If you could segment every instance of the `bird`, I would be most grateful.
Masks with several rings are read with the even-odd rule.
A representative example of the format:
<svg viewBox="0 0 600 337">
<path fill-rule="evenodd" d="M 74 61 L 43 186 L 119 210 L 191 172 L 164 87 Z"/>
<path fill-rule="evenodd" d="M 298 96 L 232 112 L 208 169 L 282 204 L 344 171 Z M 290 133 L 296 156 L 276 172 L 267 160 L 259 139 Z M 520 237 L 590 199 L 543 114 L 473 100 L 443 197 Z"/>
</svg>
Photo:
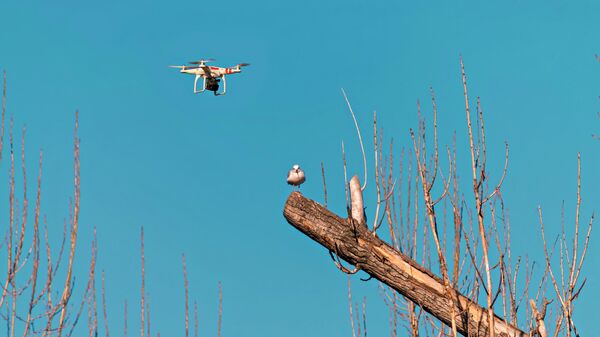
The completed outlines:
<svg viewBox="0 0 600 337">
<path fill-rule="evenodd" d="M 304 172 L 300 167 L 298 164 L 294 164 L 292 168 L 288 173 L 287 178 L 287 183 L 290 185 L 298 187 L 298 190 L 301 184 L 305 182 L 305 176 Z"/>
</svg>

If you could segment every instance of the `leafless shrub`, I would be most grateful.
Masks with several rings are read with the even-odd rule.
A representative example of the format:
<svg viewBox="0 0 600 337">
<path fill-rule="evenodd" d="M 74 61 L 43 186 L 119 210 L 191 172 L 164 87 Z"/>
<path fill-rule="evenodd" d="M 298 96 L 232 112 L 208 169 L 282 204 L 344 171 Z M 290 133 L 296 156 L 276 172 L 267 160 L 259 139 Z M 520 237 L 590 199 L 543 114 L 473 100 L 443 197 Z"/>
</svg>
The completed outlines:
<svg viewBox="0 0 600 337">
<path fill-rule="evenodd" d="M 515 256 L 511 248 L 510 221 L 503 197 L 502 186 L 507 174 L 509 158 L 509 146 L 505 145 L 504 163 L 497 181 L 491 186 L 487 162 L 488 155 L 484 114 L 480 98 L 476 100 L 474 114 L 468 91 L 466 72 L 461 58 L 461 68 L 470 159 L 471 191 L 465 192 L 461 183 L 456 158 L 456 142 L 441 155 L 438 145 L 437 107 L 434 93 L 431 89 L 432 118 L 433 135 L 428 137 L 426 124 L 421 111 L 421 104 L 417 103 L 419 122 L 416 130 L 411 129 L 412 149 L 406 159 L 404 147 L 399 160 L 395 163 L 393 153 L 393 141 L 390 139 L 389 154 L 384 154 L 383 131 L 377 125 L 377 114 L 373 120 L 373 136 L 375 203 L 374 222 L 371 228 L 374 235 L 382 223 L 386 220 L 391 246 L 417 260 L 421 255 L 421 264 L 429 268 L 439 268 L 449 302 L 456 303 L 456 291 L 466 294 L 475 302 L 485 298 L 488 325 L 493 327 L 498 318 L 515 326 L 527 324 L 530 334 L 547 337 L 550 331 L 554 336 L 578 334 L 573 318 L 574 304 L 586 282 L 580 275 L 590 238 L 593 216 L 589 219 L 582 247 L 579 238 L 581 196 L 580 156 L 578 156 L 577 198 L 573 237 L 571 246 L 564 226 L 558 242 L 558 268 L 553 265 L 554 245 L 549 249 L 545 236 L 541 207 L 539 213 L 544 244 L 545 268 L 535 274 L 533 265 L 528 257 Z M 419 309 L 419 304 L 411 302 L 384 284 L 380 284 L 380 295 L 389 310 L 391 335 L 396 337 L 398 327 L 403 325 L 412 337 L 420 334 L 457 336 L 456 320 L 448 327 L 438 323 L 433 316 Z M 353 337 L 357 335 L 353 312 L 349 282 L 349 299 Z M 545 285 L 548 280 L 555 293 L 554 299 L 545 298 Z M 547 314 L 548 305 L 555 300 L 557 306 L 556 315 Z M 344 96 L 358 130 L 358 123 L 345 91 Z M 350 274 L 356 271 L 342 266 L 338 258 L 335 262 L 339 269 Z M 447 158 L 447 170 L 442 170 L 441 157 Z M 448 245 L 447 226 L 454 234 Z M 539 286 L 532 287 L 533 278 L 539 279 Z M 461 317 L 462 313 L 452 311 L 452 317 Z M 494 337 L 494 329 L 488 329 L 488 336 Z M 346 177 L 346 163 L 344 159 L 344 177 Z M 472 194 L 472 202 L 464 195 Z M 419 217 L 424 212 L 425 220 Z"/>
<path fill-rule="evenodd" d="M 42 173 L 43 154 L 40 150 L 35 203 L 32 218 L 29 204 L 25 146 L 26 131 L 23 127 L 21 143 L 21 177 L 17 177 L 17 165 L 12 115 L 9 122 L 9 213 L 8 229 L 0 246 L 6 251 L 7 268 L 5 273 L 0 273 L 0 319 L 6 322 L 8 336 L 13 337 L 17 335 L 26 336 L 58 337 L 79 335 L 76 329 L 85 308 L 87 308 L 87 335 L 97 337 L 101 330 L 98 321 L 98 308 L 96 280 L 96 263 L 98 251 L 95 227 L 93 234 L 87 280 L 83 288 L 75 292 L 75 268 L 81 249 L 77 249 L 80 226 L 80 140 L 77 133 L 79 120 L 76 112 L 75 119 L 73 156 L 74 184 L 73 196 L 69 206 L 69 215 L 63 226 L 62 239 L 57 246 L 51 242 L 46 217 L 41 217 Z M 142 227 L 140 234 L 141 279 L 140 322 L 140 337 L 152 337 L 149 295 L 146 291 L 146 274 L 144 232 Z M 4 142 L 4 122 L 7 109 L 7 97 L 6 72 L 3 73 L 3 83 L 2 110 L 0 117 L 0 161 Z M 109 337 L 108 318 L 106 299 L 105 272 L 101 273 L 101 306 L 104 334 Z M 185 303 L 185 331 L 187 337 L 189 326 L 188 289 L 187 272 L 183 255 Z M 128 336 L 128 305 L 125 299 L 122 317 L 124 321 L 123 335 Z M 219 308 L 218 335 L 221 335 L 222 307 L 222 288 L 219 283 Z M 198 336 L 198 307 L 194 301 L 194 336 Z M 17 184 L 22 181 L 22 198 L 17 197 Z M 68 255 L 63 254 L 68 245 Z"/>
</svg>

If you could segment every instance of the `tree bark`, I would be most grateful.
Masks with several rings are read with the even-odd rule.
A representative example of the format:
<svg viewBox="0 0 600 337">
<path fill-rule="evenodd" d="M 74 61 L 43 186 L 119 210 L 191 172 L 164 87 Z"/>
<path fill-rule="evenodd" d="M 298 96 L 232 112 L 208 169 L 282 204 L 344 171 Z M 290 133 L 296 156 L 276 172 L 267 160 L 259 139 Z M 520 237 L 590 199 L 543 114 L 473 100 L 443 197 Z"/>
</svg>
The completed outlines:
<svg viewBox="0 0 600 337">
<path fill-rule="evenodd" d="M 470 337 L 489 337 L 487 310 L 454 289 L 454 301 L 450 301 L 444 290 L 444 284 L 442 279 L 392 247 L 377 237 L 365 227 L 357 224 L 352 220 L 339 217 L 316 202 L 304 197 L 300 192 L 292 192 L 288 198 L 283 211 L 284 216 L 290 224 L 346 261 L 391 287 L 450 327 L 453 304 L 455 306 L 457 330 L 460 334 Z M 528 334 L 496 316 L 494 328 L 496 337 L 528 337 Z"/>
</svg>

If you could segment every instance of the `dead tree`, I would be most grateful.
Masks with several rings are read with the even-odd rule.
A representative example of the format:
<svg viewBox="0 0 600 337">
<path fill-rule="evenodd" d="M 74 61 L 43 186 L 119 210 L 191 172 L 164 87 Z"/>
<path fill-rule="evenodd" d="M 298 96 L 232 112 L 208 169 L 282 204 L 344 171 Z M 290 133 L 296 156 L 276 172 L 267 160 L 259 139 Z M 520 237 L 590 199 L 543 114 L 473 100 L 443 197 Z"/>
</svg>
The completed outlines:
<svg viewBox="0 0 600 337">
<path fill-rule="evenodd" d="M 365 223 L 363 192 L 367 186 L 366 157 L 358 123 L 345 92 L 343 94 L 356 127 L 363 157 L 365 179 L 362 186 L 357 176 L 347 181 L 346 157 L 343 141 L 342 146 L 348 217 L 342 218 L 296 191 L 288 197 L 283 213 L 289 223 L 327 249 L 339 270 L 351 275 L 361 270 L 382 283 L 382 297 L 390 309 L 392 336 L 396 336 L 397 316 L 399 309 L 397 298 L 405 297 L 406 314 L 399 314 L 410 324 L 409 334 L 414 337 L 420 336 L 418 306 L 425 311 L 427 323 L 438 335 L 490 337 L 520 337 L 537 335 L 547 337 L 550 329 L 555 337 L 561 333 L 566 336 L 578 335 L 573 318 L 573 304 L 586 282 L 580 282 L 580 273 L 587 250 L 593 221 L 591 217 L 583 245 L 579 247 L 580 215 L 580 162 L 578 158 L 577 206 L 572 247 L 568 247 L 564 226 L 557 255 L 553 255 L 555 246 L 548 248 L 544 234 L 544 226 L 540 208 L 540 219 L 546 264 L 536 293 L 530 296 L 533 268 L 528 259 L 519 257 L 514 265 L 511 260 L 510 226 L 501 191 L 508 164 L 508 144 L 505 148 L 505 165 L 497 184 L 490 187 L 483 113 L 478 97 L 475 112 L 471 112 L 464 68 L 461 59 L 461 67 L 469 145 L 471 185 L 473 199 L 470 207 L 459 187 L 456 160 L 456 146 L 448 152 L 449 171 L 445 178 L 439 164 L 436 103 L 432 89 L 433 123 L 433 146 L 427 144 L 425 121 L 418 103 L 419 126 L 416 132 L 410 129 L 414 159 L 409 159 L 408 186 L 405 219 L 402 208 L 402 192 L 397 192 L 400 207 L 396 207 L 394 168 L 391 141 L 389 157 L 383 155 L 383 133 L 378 129 L 376 113 L 373 122 L 374 182 L 376 193 L 373 225 Z M 554 287 L 556 308 L 548 308 L 552 313 L 546 316 L 549 301 L 544 294 L 547 283 Z M 380 239 L 377 232 L 385 220 L 390 232 L 390 245 Z M 451 244 L 446 244 L 446 222 L 454 223 L 454 237 Z M 526 324 L 519 324 L 518 308 L 525 308 Z M 442 200 L 445 211 L 439 213 L 436 207 Z M 324 170 L 322 166 L 325 201 L 327 197 Z M 416 251 L 418 246 L 423 260 L 419 264 Z M 351 264 L 354 268 L 343 267 L 341 259 Z M 432 273 L 433 267 L 439 267 L 440 276 Z M 451 216 L 446 216 L 447 204 L 451 207 Z M 558 272 L 552 268 L 553 261 L 558 262 Z M 479 298 L 485 298 L 485 305 L 477 303 Z M 436 318 L 443 323 L 438 326 L 431 318 Z M 441 194 L 433 197 L 434 190 Z"/>
<path fill-rule="evenodd" d="M 396 250 L 376 236 L 364 226 L 354 225 L 353 218 L 345 219 L 334 214 L 316 202 L 305 197 L 298 192 L 293 192 L 287 200 L 284 210 L 284 216 L 290 224 L 346 261 L 391 287 L 448 325 L 451 326 L 451 305 L 445 294 L 443 280 L 407 256 Z M 455 290 L 455 310 L 458 314 L 456 322 L 458 332 L 466 336 L 488 336 L 487 310 Z M 495 335 L 500 336 L 510 336 L 523 337 L 529 334 L 505 322 L 498 316 L 495 325 Z"/>
</svg>

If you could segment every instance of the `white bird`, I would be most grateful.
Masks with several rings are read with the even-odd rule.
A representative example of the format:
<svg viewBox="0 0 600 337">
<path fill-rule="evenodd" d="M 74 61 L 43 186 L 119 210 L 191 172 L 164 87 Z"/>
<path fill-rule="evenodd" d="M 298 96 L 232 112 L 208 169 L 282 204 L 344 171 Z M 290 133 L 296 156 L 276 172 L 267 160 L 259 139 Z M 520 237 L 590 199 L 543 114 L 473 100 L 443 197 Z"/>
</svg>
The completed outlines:
<svg viewBox="0 0 600 337">
<path fill-rule="evenodd" d="M 290 185 L 296 186 L 299 188 L 300 185 L 305 182 L 305 176 L 304 172 L 297 163 L 292 168 L 288 173 L 287 178 L 287 183 Z"/>
</svg>

